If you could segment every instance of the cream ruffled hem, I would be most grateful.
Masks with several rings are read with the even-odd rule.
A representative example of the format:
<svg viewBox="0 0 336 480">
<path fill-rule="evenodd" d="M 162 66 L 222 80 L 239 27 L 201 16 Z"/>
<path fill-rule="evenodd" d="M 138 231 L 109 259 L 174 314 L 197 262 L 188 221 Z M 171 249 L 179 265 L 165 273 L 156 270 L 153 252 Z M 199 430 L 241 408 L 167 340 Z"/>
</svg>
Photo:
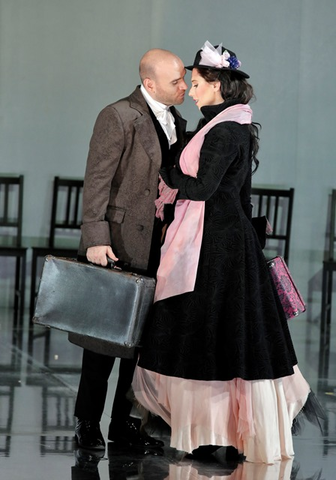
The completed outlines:
<svg viewBox="0 0 336 480">
<path fill-rule="evenodd" d="M 181 451 L 190 452 L 201 445 L 235 446 L 245 456 L 247 461 L 270 464 L 286 459 L 290 459 L 294 454 L 291 429 L 294 417 L 300 412 L 308 397 L 310 388 L 296 365 L 293 375 L 275 380 L 246 381 L 241 379 L 236 379 L 229 381 L 197 381 L 165 376 L 137 367 L 134 374 L 133 387 L 136 398 L 147 410 L 163 418 L 171 428 L 171 446 Z"/>
</svg>

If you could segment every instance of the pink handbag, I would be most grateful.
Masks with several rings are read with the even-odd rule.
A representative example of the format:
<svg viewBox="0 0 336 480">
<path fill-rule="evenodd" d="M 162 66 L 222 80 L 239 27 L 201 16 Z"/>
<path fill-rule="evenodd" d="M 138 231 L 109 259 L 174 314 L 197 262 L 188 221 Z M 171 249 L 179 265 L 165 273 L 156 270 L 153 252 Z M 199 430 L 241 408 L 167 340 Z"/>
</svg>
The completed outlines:
<svg viewBox="0 0 336 480">
<path fill-rule="evenodd" d="M 289 319 L 293 318 L 306 311 L 305 303 L 299 291 L 294 282 L 287 266 L 284 260 L 281 256 L 276 256 L 276 257 L 268 261 L 269 270 L 276 290 L 283 308 L 286 318 Z"/>
</svg>

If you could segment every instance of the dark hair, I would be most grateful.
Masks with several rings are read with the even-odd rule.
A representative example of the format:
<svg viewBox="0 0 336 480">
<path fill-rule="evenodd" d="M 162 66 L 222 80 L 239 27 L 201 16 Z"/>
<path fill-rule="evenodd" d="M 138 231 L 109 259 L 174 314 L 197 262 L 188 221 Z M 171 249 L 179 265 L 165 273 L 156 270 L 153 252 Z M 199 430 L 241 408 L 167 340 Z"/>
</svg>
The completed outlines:
<svg viewBox="0 0 336 480">
<path fill-rule="evenodd" d="M 221 95 L 225 101 L 236 100 L 243 104 L 248 104 L 249 101 L 255 97 L 252 85 L 249 84 L 246 79 L 237 74 L 233 71 L 223 70 L 216 70 L 209 68 L 202 68 L 197 69 L 198 73 L 209 83 L 220 81 L 221 85 Z M 259 165 L 259 161 L 256 156 L 259 149 L 259 129 L 262 127 L 257 123 L 251 123 L 249 126 L 251 137 L 251 157 L 254 164 L 253 174 L 256 171 Z"/>
</svg>

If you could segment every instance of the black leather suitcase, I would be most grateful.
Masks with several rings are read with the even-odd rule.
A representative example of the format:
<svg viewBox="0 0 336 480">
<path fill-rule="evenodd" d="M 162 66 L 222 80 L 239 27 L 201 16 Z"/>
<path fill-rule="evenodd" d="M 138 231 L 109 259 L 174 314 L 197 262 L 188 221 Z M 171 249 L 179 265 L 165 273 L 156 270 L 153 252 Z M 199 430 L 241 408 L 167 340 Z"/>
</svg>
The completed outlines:
<svg viewBox="0 0 336 480">
<path fill-rule="evenodd" d="M 71 342 L 97 352 L 114 356 L 129 358 L 133 356 L 136 347 L 140 346 L 141 335 L 154 298 L 155 279 L 113 268 L 103 268 L 95 265 L 78 262 L 77 260 L 48 256 L 45 259 L 41 276 L 33 320 L 36 324 L 69 332 L 69 338 Z"/>
</svg>

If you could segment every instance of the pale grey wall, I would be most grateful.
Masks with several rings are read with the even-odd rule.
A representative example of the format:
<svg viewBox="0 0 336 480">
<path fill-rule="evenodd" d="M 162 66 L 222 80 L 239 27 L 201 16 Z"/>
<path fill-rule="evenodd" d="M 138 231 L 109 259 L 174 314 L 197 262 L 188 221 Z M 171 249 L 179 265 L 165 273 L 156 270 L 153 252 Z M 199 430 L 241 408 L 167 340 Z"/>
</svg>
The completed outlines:
<svg viewBox="0 0 336 480">
<path fill-rule="evenodd" d="M 257 100 L 253 105 L 254 119 L 262 124 L 260 157 L 261 165 L 254 179 L 255 184 L 292 186 L 296 188 L 291 259 L 291 270 L 306 298 L 312 282 L 316 284 L 315 310 L 319 309 L 320 294 L 318 290 L 325 240 L 328 195 L 335 183 L 334 138 L 334 92 L 336 37 L 335 32 L 336 0 L 122 0 L 0 0 L 0 171 L 8 173 L 24 173 L 25 179 L 24 236 L 27 242 L 47 233 L 53 175 L 83 177 L 89 140 L 96 115 L 105 105 L 129 93 L 138 82 L 138 61 L 146 50 L 153 47 L 167 48 L 175 52 L 187 63 L 193 60 L 195 53 L 207 39 L 213 43 L 222 43 L 237 53 L 255 88 Z M 180 110 L 194 127 L 199 113 L 188 97 Z"/>
</svg>

